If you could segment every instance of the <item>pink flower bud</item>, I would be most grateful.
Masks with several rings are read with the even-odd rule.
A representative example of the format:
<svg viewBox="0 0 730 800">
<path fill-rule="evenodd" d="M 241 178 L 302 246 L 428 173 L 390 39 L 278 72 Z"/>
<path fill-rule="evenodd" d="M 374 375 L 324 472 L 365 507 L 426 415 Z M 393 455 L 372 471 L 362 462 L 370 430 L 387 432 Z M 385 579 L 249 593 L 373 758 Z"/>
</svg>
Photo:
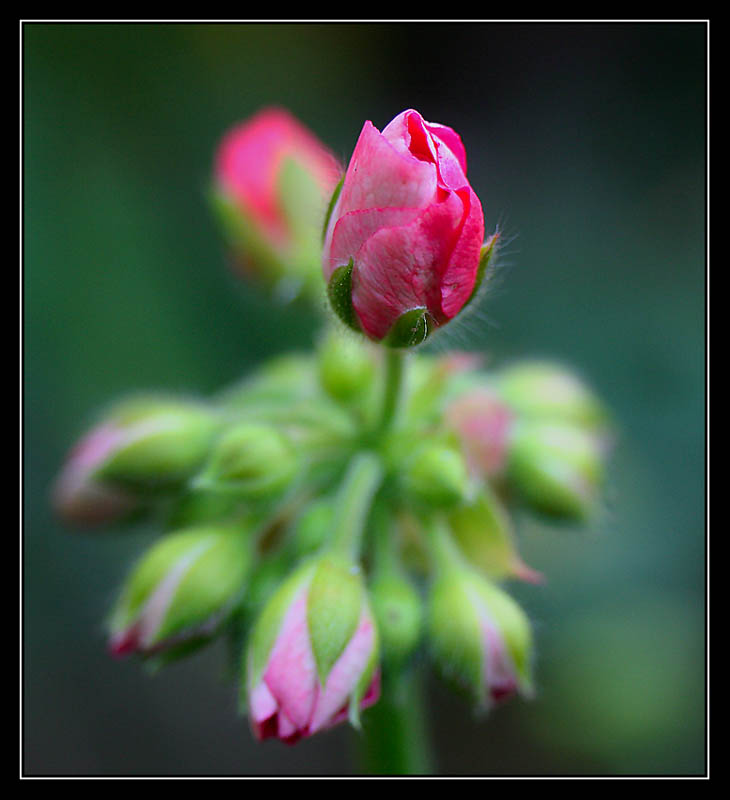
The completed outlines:
<svg viewBox="0 0 730 800">
<path fill-rule="evenodd" d="M 449 404 L 445 413 L 447 422 L 457 433 L 461 439 L 467 461 L 473 474 L 483 477 L 493 476 L 501 472 L 506 465 L 508 440 L 514 415 L 507 407 L 493 392 L 486 388 L 475 388 L 458 397 Z"/>
<path fill-rule="evenodd" d="M 103 423 L 86 434 L 72 450 L 53 487 L 53 502 L 58 515 L 68 522 L 79 525 L 97 525 L 113 521 L 130 511 L 136 504 L 135 498 L 121 489 L 101 484 L 92 476 L 95 471 L 119 446 L 125 435 L 123 429 L 111 423 Z"/>
<path fill-rule="evenodd" d="M 235 127 L 225 135 L 217 151 L 214 170 L 218 200 L 226 205 L 221 209 L 235 255 L 250 270 L 271 284 L 285 277 L 297 283 L 307 280 L 309 265 L 316 271 L 316 262 L 327 204 L 342 173 L 342 167 L 334 156 L 315 136 L 287 111 L 277 108 L 267 108 Z"/>
<path fill-rule="evenodd" d="M 271 622 L 264 611 L 249 657 L 249 713 L 254 734 L 260 739 L 275 737 L 292 744 L 319 731 L 330 728 L 347 719 L 357 715 L 357 710 L 367 708 L 378 700 L 380 688 L 380 676 L 376 666 L 378 648 L 375 622 L 368 603 L 363 598 L 354 625 L 345 638 L 344 645 L 333 662 L 323 672 L 321 659 L 317 658 L 317 619 L 312 620 L 313 611 L 310 596 L 316 575 L 310 569 L 303 581 L 295 576 L 296 587 L 287 582 L 270 602 L 270 608 L 279 606 L 274 639 L 263 633 L 268 642 L 262 667 L 255 663 L 261 659 L 262 651 L 256 644 L 257 636 Z M 337 638 L 339 625 L 336 620 L 330 631 L 325 631 L 326 635 Z"/>
<path fill-rule="evenodd" d="M 416 343 L 395 324 L 402 318 L 410 328 L 421 326 L 424 338 L 432 328 L 445 324 L 458 314 L 471 297 L 477 282 L 484 231 L 484 221 L 481 204 L 466 178 L 466 154 L 460 136 L 449 127 L 425 121 L 417 111 L 407 109 L 379 132 L 369 120 L 363 127 L 328 224 L 323 253 L 323 270 L 328 284 L 338 269 L 351 267 L 352 322 L 371 338 L 379 341 L 395 334 L 395 345 Z"/>
</svg>

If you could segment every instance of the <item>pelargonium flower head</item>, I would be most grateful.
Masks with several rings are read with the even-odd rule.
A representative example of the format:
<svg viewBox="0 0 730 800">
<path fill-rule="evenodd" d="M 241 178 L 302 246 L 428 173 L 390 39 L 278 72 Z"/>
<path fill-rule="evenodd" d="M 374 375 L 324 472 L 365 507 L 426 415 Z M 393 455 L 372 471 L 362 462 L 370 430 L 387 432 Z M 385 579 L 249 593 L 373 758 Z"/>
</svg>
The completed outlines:
<svg viewBox="0 0 730 800">
<path fill-rule="evenodd" d="M 460 136 L 450 127 L 425 121 L 416 110 L 403 111 L 380 132 L 368 121 L 364 124 L 327 225 L 323 254 L 323 270 L 334 309 L 343 320 L 372 339 L 396 346 L 417 345 L 431 330 L 452 320 L 471 298 L 478 283 L 485 223 L 480 202 L 466 178 L 466 153 Z"/>
<path fill-rule="evenodd" d="M 283 278 L 295 283 L 308 280 L 307 270 L 316 275 L 323 220 L 328 201 L 342 173 L 342 167 L 332 153 L 305 126 L 286 110 L 279 108 L 265 108 L 249 119 L 237 125 L 224 136 L 217 151 L 214 165 L 215 201 L 228 239 L 238 261 L 259 278 L 273 284 Z"/>
<path fill-rule="evenodd" d="M 302 567 L 286 580 L 267 603 L 254 629 L 247 656 L 247 688 L 250 719 L 254 734 L 260 739 L 275 737 L 292 744 L 302 738 L 331 727 L 349 718 L 356 725 L 360 710 L 372 705 L 379 697 L 378 638 L 374 619 L 359 572 L 347 563 L 328 557 L 322 557 Z"/>
</svg>

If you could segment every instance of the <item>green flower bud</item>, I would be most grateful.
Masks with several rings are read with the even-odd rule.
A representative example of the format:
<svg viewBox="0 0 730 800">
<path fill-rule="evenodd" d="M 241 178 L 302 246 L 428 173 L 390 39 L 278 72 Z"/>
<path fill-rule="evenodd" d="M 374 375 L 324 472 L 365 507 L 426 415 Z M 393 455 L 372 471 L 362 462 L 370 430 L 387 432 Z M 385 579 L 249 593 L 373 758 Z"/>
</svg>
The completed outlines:
<svg viewBox="0 0 730 800">
<path fill-rule="evenodd" d="M 487 707 L 508 697 L 517 691 L 526 696 L 533 694 L 530 673 L 532 640 L 529 623 L 524 613 L 514 600 L 495 585 L 469 570 L 447 569 L 438 576 L 432 585 L 428 614 L 428 629 L 433 657 L 442 675 L 458 689 L 466 693 L 477 706 Z"/>
<path fill-rule="evenodd" d="M 328 535 L 331 531 L 335 512 L 333 501 L 326 498 L 322 498 L 314 501 L 307 506 L 295 522 L 290 535 L 290 548 L 295 557 L 301 557 L 314 554 L 326 543 Z"/>
<path fill-rule="evenodd" d="M 180 400 L 168 400 L 153 398 L 138 398 L 118 406 L 109 417 L 109 425 L 114 429 L 116 436 L 115 444 L 96 468 L 94 476 L 99 481 L 139 488 L 167 487 L 183 481 L 197 469 L 205 458 L 220 424 L 219 419 L 213 411 L 202 404 Z"/>
<path fill-rule="evenodd" d="M 520 424 L 515 430 L 510 446 L 508 468 L 509 476 L 527 503 L 537 510 L 552 516 L 581 520 L 587 519 L 597 507 L 599 490 L 603 480 L 603 449 L 599 438 L 585 430 L 571 425 L 556 423 L 534 422 Z"/>
<path fill-rule="evenodd" d="M 372 384 L 375 372 L 375 365 L 372 352 L 366 344 L 340 331 L 331 331 L 320 345 L 318 365 L 320 381 L 325 390 L 330 396 L 344 404 L 348 404 L 364 395 Z"/>
<path fill-rule="evenodd" d="M 423 623 L 423 611 L 421 597 L 410 581 L 400 573 L 389 571 L 377 576 L 370 587 L 371 602 L 377 623 L 383 657 L 386 664 L 396 668 L 404 663 L 414 652 L 419 644 Z"/>
<path fill-rule="evenodd" d="M 210 525 L 191 528 L 168 535 L 160 540 L 142 557 L 129 576 L 111 617 L 110 628 L 110 651 L 116 656 L 136 651 L 146 655 L 187 641 L 209 638 L 240 596 L 250 561 L 250 548 L 246 532 L 240 528 L 214 526 Z"/>
<path fill-rule="evenodd" d="M 592 392 L 578 376 L 559 365 L 547 362 L 531 361 L 515 365 L 502 371 L 497 378 L 496 389 L 507 404 L 520 415 L 551 421 L 571 423 L 591 430 L 606 425 L 607 417 L 605 410 Z"/>
<path fill-rule="evenodd" d="M 435 508 L 452 508 L 465 501 L 469 495 L 470 485 L 468 470 L 461 453 L 454 447 L 438 442 L 426 442 L 418 448 L 403 466 L 401 476 L 405 491 L 420 505 Z"/>
<path fill-rule="evenodd" d="M 272 426 L 258 423 L 240 423 L 225 431 L 215 446 L 205 469 L 195 481 L 195 486 L 253 499 L 269 497 L 283 490 L 296 474 L 297 456 L 290 442 Z"/>
</svg>

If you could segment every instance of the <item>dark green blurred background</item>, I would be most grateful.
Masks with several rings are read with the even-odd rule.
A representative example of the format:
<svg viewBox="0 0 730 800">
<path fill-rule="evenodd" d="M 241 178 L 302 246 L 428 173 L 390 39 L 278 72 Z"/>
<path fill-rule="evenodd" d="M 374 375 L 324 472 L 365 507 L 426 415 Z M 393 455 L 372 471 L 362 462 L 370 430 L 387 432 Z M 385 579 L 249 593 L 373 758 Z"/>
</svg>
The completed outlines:
<svg viewBox="0 0 730 800">
<path fill-rule="evenodd" d="M 467 148 L 471 183 L 482 200 L 489 230 L 499 221 L 510 239 L 500 287 L 450 341 L 487 352 L 496 364 L 522 355 L 546 355 L 571 363 L 596 387 L 618 419 L 622 435 L 612 466 L 606 514 L 587 532 L 520 519 L 522 547 L 527 562 L 548 575 L 546 586 L 513 589 L 536 623 L 538 696 L 532 703 L 514 701 L 483 721 L 434 681 L 430 688 L 430 711 L 440 771 L 447 774 L 696 774 L 704 771 L 705 661 L 704 395 L 706 32 L 704 24 L 432 24 L 40 25 L 24 26 L 24 352 L 25 356 L 24 761 L 26 774 L 347 774 L 354 770 L 352 734 L 345 726 L 292 747 L 254 742 L 224 676 L 224 653 L 217 646 L 152 678 L 133 661 L 114 662 L 105 653 L 103 619 L 125 570 L 153 533 L 142 527 L 128 534 L 81 535 L 62 529 L 48 509 L 48 488 L 67 450 L 99 407 L 132 389 L 157 387 L 195 393 L 212 392 L 272 354 L 310 343 L 316 323 L 306 312 L 276 309 L 229 273 L 204 197 L 214 148 L 225 128 L 271 102 L 286 106 L 347 159 L 366 118 L 380 128 L 408 106 L 459 131 Z"/>
</svg>

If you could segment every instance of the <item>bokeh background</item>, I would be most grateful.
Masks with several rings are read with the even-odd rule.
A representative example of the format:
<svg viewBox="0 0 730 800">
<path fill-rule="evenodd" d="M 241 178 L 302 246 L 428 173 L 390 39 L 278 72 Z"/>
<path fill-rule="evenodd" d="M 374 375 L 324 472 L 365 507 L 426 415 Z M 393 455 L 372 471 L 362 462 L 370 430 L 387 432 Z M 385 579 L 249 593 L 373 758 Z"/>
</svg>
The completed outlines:
<svg viewBox="0 0 730 800">
<path fill-rule="evenodd" d="M 589 529 L 562 528 L 524 517 L 519 527 L 524 557 L 549 577 L 546 586 L 513 588 L 537 624 L 539 693 L 533 703 L 515 701 L 482 720 L 434 680 L 429 684 L 429 711 L 440 773 L 447 774 L 700 774 L 705 765 L 705 328 L 706 26 L 702 24 L 380 24 L 26 24 L 23 28 L 24 327 L 23 764 L 27 775 L 296 775 L 357 773 L 352 733 L 344 726 L 295 746 L 255 743 L 225 677 L 225 656 L 216 646 L 151 678 L 135 661 L 115 662 L 106 656 L 102 622 L 126 569 L 155 532 L 139 526 L 127 534 L 81 535 L 64 529 L 50 514 L 47 490 L 66 452 L 99 407 L 132 389 L 153 388 L 210 393 L 275 353 L 311 343 L 317 320 L 302 310 L 277 309 L 230 274 L 204 198 L 213 151 L 222 132 L 266 104 L 284 104 L 346 160 L 366 118 L 380 128 L 408 106 L 459 131 L 467 147 L 471 183 L 482 200 L 489 230 L 499 223 L 510 240 L 498 288 L 456 334 L 454 343 L 485 352 L 495 365 L 520 356 L 551 356 L 576 367 L 606 400 L 622 432 L 611 470 L 605 514 Z"/>
</svg>

